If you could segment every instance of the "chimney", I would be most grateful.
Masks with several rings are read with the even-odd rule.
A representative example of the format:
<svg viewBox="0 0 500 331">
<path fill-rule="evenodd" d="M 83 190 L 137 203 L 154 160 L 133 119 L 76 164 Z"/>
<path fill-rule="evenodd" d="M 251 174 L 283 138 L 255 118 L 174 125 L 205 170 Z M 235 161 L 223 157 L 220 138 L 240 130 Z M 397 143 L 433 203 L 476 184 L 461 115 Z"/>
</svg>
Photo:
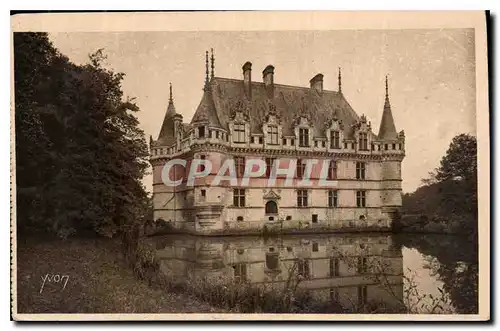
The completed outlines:
<svg viewBox="0 0 500 331">
<path fill-rule="evenodd" d="M 249 100 L 250 98 L 251 100 L 251 69 L 252 63 L 248 61 L 243 65 L 242 70 L 243 68 L 243 77 L 245 92 Z"/>
<path fill-rule="evenodd" d="M 310 81 L 310 88 L 313 89 L 317 90 L 320 93 L 322 93 L 323 89 L 323 74 L 319 73 L 313 77 Z"/>
<path fill-rule="evenodd" d="M 268 65 L 263 71 L 263 81 L 265 85 L 266 89 L 271 96 L 274 94 L 274 66 L 270 65 Z"/>
</svg>

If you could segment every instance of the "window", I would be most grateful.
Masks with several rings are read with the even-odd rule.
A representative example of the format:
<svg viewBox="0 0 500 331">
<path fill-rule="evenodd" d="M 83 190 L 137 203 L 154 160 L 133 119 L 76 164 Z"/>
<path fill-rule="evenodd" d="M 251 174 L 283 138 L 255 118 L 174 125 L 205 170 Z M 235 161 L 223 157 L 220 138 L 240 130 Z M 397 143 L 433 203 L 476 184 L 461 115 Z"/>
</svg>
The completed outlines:
<svg viewBox="0 0 500 331">
<path fill-rule="evenodd" d="M 244 174 L 245 164 L 245 159 L 242 157 L 234 157 L 235 166 L 236 174 L 238 178 L 242 178 Z"/>
<path fill-rule="evenodd" d="M 358 306 L 362 306 L 366 304 L 367 300 L 367 286 L 358 286 Z"/>
<path fill-rule="evenodd" d="M 242 221 L 245 219 L 241 216 L 238 216 L 237 219 L 237 221 L 241 222 Z"/>
<path fill-rule="evenodd" d="M 367 272 L 367 258 L 365 257 L 358 257 L 358 260 L 357 271 L 359 274 L 363 274 Z"/>
<path fill-rule="evenodd" d="M 353 143 L 355 142 L 351 143 L 351 149 L 355 149 L 355 143 Z"/>
<path fill-rule="evenodd" d="M 325 141 L 322 141 L 322 146 L 323 148 L 327 145 L 325 145 Z"/>
<path fill-rule="evenodd" d="M 198 137 L 200 138 L 204 138 L 205 136 L 205 127 L 199 127 L 198 130 Z"/>
<path fill-rule="evenodd" d="M 317 223 L 318 221 L 318 216 L 317 214 L 313 214 L 312 217 L 312 223 Z"/>
<path fill-rule="evenodd" d="M 269 270 L 278 270 L 279 268 L 279 253 L 273 253 L 266 253 L 266 268 Z"/>
<path fill-rule="evenodd" d="M 388 144 L 385 144 L 384 147 L 385 150 L 388 150 Z"/>
<path fill-rule="evenodd" d="M 366 191 L 356 191 L 356 203 L 357 207 L 366 207 Z"/>
<path fill-rule="evenodd" d="M 270 177 L 271 172 L 274 162 L 275 159 L 273 158 L 267 158 L 265 159 L 266 165 L 266 177 Z"/>
<path fill-rule="evenodd" d="M 395 150 L 396 149 L 396 145 L 394 142 L 392 145 L 392 149 Z"/>
<path fill-rule="evenodd" d="M 245 281 L 247 278 L 247 271 L 246 264 L 242 263 L 238 263 L 233 266 L 234 270 L 234 274 L 235 280 L 240 281 Z"/>
<path fill-rule="evenodd" d="M 278 212 L 278 210 L 276 202 L 271 200 L 272 201 L 268 201 L 265 206 L 265 213 L 268 214 L 277 214 Z"/>
<path fill-rule="evenodd" d="M 237 207 L 244 207 L 245 205 L 245 190 L 243 189 L 234 189 L 233 192 L 233 205 Z"/>
<path fill-rule="evenodd" d="M 331 288 L 330 291 L 330 298 L 331 302 L 339 302 L 339 295 L 338 288 Z"/>
<path fill-rule="evenodd" d="M 259 144 L 263 144 L 263 137 L 259 137 Z"/>
<path fill-rule="evenodd" d="M 331 207 L 338 207 L 338 191 L 336 190 L 329 190 L 328 193 L 328 206 Z"/>
<path fill-rule="evenodd" d="M 368 150 L 368 142 L 367 133 L 365 132 L 360 132 L 359 135 L 359 149 L 362 150 Z"/>
<path fill-rule="evenodd" d="M 219 139 L 219 131 L 215 131 L 215 135 L 216 139 Z"/>
<path fill-rule="evenodd" d="M 201 196 L 203 199 L 204 200 L 206 196 L 206 191 L 207 190 L 203 189 L 201 191 Z"/>
<path fill-rule="evenodd" d="M 291 146 L 295 146 L 295 140 L 293 139 L 291 139 Z"/>
<path fill-rule="evenodd" d="M 356 162 L 356 179 L 365 179 L 365 163 L 363 162 Z"/>
<path fill-rule="evenodd" d="M 286 146 L 287 145 L 287 141 L 284 137 L 282 140 L 282 144 Z"/>
<path fill-rule="evenodd" d="M 308 147 L 309 145 L 309 129 L 305 128 L 299 128 L 299 146 L 302 147 Z"/>
<path fill-rule="evenodd" d="M 268 129 L 267 143 L 271 145 L 277 145 L 278 143 L 278 127 L 276 126 L 269 126 Z"/>
<path fill-rule="evenodd" d="M 332 258 L 331 256 L 330 261 L 330 266 L 329 264 L 330 277 L 337 277 L 340 275 L 339 270 L 340 263 L 338 258 Z"/>
<path fill-rule="evenodd" d="M 286 220 L 292 220 L 292 217 L 290 216 L 286 216 Z"/>
<path fill-rule="evenodd" d="M 314 252 L 318 252 L 319 250 L 319 244 L 317 243 L 313 243 L 312 250 Z"/>
<path fill-rule="evenodd" d="M 335 149 L 339 149 L 340 147 L 340 132 L 338 131 L 331 131 L 330 134 L 331 144 L 330 148 Z"/>
<path fill-rule="evenodd" d="M 238 143 L 244 143 L 245 141 L 245 124 L 234 124 L 233 127 L 233 142 Z"/>
<path fill-rule="evenodd" d="M 310 277 L 310 273 L 309 264 L 307 260 L 298 260 L 297 263 L 298 263 L 297 268 L 298 275 L 300 275 L 307 279 Z"/>
<path fill-rule="evenodd" d="M 205 170 L 205 164 L 200 164 L 200 172 L 206 171 Z M 206 156 L 204 155 L 200 155 L 200 160 L 204 160 L 202 161 L 206 160 Z"/>
<path fill-rule="evenodd" d="M 336 179 L 337 177 L 337 163 L 335 160 L 331 160 L 329 164 L 328 173 L 328 179 Z"/>
<path fill-rule="evenodd" d="M 251 137 L 251 143 L 255 143 L 255 137 Z"/>
<path fill-rule="evenodd" d="M 348 144 L 346 143 L 344 143 L 344 149 L 347 149 L 348 148 Z"/>
<path fill-rule="evenodd" d="M 375 146 L 372 142 L 371 144 L 371 150 L 374 151 L 375 150 Z"/>
<path fill-rule="evenodd" d="M 303 161 L 299 159 L 298 161 L 297 159 L 296 170 L 296 177 L 299 178 L 303 178 L 305 169 Z"/>
<path fill-rule="evenodd" d="M 308 194 L 307 190 L 298 190 L 297 195 L 297 206 L 300 207 L 307 207 L 308 205 Z"/>
<path fill-rule="evenodd" d="M 314 142 L 314 146 L 317 147 L 318 147 L 318 141 L 315 140 Z"/>
</svg>

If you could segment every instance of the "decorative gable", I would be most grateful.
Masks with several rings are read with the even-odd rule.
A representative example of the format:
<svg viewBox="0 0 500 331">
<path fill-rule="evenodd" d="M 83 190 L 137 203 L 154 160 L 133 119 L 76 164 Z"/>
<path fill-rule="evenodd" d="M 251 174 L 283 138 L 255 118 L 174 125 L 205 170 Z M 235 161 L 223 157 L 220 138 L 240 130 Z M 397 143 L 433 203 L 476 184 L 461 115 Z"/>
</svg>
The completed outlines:
<svg viewBox="0 0 500 331">
<path fill-rule="evenodd" d="M 272 190 L 269 190 L 268 192 L 264 194 L 263 199 L 270 200 L 277 200 L 281 198 L 277 193 Z"/>
<path fill-rule="evenodd" d="M 234 108 L 231 113 L 230 120 L 236 123 L 241 123 L 248 122 L 249 120 L 249 104 L 250 103 L 239 100 L 236 104 Z"/>
</svg>

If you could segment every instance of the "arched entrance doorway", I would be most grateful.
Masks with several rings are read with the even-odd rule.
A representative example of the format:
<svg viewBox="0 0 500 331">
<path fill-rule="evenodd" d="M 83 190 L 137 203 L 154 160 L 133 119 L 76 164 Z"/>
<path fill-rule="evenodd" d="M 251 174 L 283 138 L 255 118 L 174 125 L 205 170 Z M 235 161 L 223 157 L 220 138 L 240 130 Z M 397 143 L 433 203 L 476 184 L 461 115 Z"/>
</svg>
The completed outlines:
<svg viewBox="0 0 500 331">
<path fill-rule="evenodd" d="M 268 214 L 278 214 L 278 208 L 276 202 L 272 200 L 271 200 L 267 202 L 265 206 L 265 213 Z"/>
</svg>

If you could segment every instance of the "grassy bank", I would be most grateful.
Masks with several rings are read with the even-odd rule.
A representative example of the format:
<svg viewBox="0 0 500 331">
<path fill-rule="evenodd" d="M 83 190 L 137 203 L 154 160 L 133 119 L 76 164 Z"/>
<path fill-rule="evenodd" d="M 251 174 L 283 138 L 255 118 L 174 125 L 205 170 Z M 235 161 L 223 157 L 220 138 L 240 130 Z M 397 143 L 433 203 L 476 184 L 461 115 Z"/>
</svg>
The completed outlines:
<svg viewBox="0 0 500 331">
<path fill-rule="evenodd" d="M 74 239 L 63 241 L 58 240 L 43 242 L 36 239 L 27 239 L 18 243 L 17 270 L 18 313 L 167 313 L 190 312 L 215 312 L 222 311 L 188 294 L 167 291 L 149 286 L 146 281 L 138 279 L 131 268 L 127 265 L 122 255 L 120 240 L 101 239 Z"/>
</svg>

